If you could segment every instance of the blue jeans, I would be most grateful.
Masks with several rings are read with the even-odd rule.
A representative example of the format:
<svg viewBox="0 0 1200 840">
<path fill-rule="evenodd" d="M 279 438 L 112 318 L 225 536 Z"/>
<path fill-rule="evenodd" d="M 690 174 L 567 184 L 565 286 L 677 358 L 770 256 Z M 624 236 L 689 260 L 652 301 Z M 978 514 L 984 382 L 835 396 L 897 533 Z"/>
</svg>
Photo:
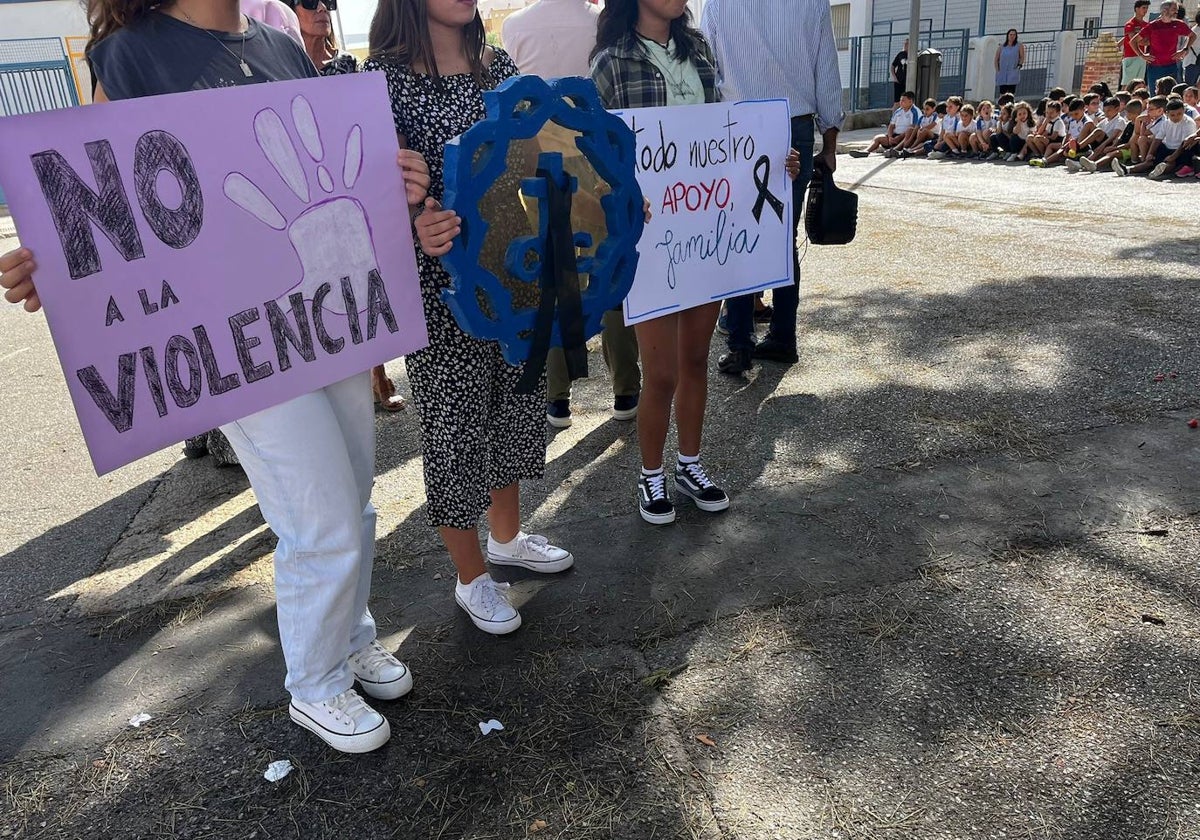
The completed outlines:
<svg viewBox="0 0 1200 840">
<path fill-rule="evenodd" d="M 1155 95 L 1155 87 L 1159 79 L 1171 76 L 1179 83 L 1183 81 L 1181 64 L 1177 62 L 1176 63 L 1161 65 L 1148 65 L 1146 73 L 1146 85 L 1152 96 Z"/>
<path fill-rule="evenodd" d="M 793 234 L 792 249 L 795 273 L 793 285 L 772 289 L 772 304 L 773 312 L 768 332 L 768 338 L 795 346 L 800 271 L 798 251 L 795 244 L 795 233 L 803 218 L 805 193 L 813 171 L 814 119 L 810 117 L 793 117 L 791 121 L 791 145 L 799 152 L 801 165 L 800 174 L 792 184 Z M 728 346 L 730 350 L 751 350 L 754 346 L 754 294 L 726 300 L 727 324 L 729 329 Z"/>
</svg>

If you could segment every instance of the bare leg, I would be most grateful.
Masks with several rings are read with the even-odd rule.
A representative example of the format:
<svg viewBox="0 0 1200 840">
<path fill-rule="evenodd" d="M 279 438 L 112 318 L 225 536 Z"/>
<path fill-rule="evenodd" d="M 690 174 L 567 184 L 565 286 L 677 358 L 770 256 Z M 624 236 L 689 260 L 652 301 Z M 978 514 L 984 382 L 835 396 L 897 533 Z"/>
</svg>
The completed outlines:
<svg viewBox="0 0 1200 840">
<path fill-rule="evenodd" d="M 708 358 L 711 339 L 719 309 L 719 303 L 712 303 L 680 313 L 677 338 L 678 370 L 678 383 L 675 395 L 675 413 L 679 439 L 679 454 L 691 456 L 700 454 L 708 381 Z"/>
<path fill-rule="evenodd" d="M 505 487 L 490 492 L 492 503 L 488 510 L 489 527 L 491 535 L 497 542 L 507 543 L 516 538 L 520 530 L 520 506 L 519 483 L 515 482 Z"/>
<path fill-rule="evenodd" d="M 446 546 L 461 582 L 467 584 L 486 572 L 478 534 L 475 530 L 468 530 L 446 527 L 438 528 L 441 538 Z"/>
<path fill-rule="evenodd" d="M 678 381 L 678 355 L 677 348 L 680 314 L 674 313 L 634 325 L 643 362 L 643 387 L 637 419 L 637 427 L 643 467 L 653 470 L 661 467 L 672 405 Z"/>
</svg>

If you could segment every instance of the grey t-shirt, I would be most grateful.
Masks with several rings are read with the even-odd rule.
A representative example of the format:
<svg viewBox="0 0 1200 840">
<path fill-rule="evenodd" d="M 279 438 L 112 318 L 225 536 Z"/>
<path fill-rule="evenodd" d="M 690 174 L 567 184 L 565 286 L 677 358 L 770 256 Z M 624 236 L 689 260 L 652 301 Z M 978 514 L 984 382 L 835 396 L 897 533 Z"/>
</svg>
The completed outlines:
<svg viewBox="0 0 1200 840">
<path fill-rule="evenodd" d="M 286 34 L 251 19 L 243 41 L 243 35 L 203 30 L 155 10 L 96 44 L 89 53 L 95 74 L 109 99 L 114 100 L 274 81 L 292 80 L 318 76 L 317 71 L 303 49 Z M 243 59 L 253 74 L 246 76 L 239 64 Z"/>
</svg>

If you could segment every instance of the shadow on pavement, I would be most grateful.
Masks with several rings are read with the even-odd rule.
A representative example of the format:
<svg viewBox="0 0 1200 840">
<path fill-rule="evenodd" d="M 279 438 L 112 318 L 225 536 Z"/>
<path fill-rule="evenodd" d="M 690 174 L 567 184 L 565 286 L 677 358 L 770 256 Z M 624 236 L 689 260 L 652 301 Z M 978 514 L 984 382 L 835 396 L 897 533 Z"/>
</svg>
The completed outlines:
<svg viewBox="0 0 1200 840">
<path fill-rule="evenodd" d="M 1197 527 L 1197 450 L 1182 419 L 1197 407 L 1194 288 L 1178 278 L 1156 274 L 1084 275 L 981 282 L 962 294 L 927 293 L 911 282 L 860 293 L 807 293 L 799 369 L 762 366 L 749 380 L 712 376 L 704 460 L 732 492 L 734 509 L 715 518 L 683 505 L 675 527 L 652 529 L 637 518 L 633 500 L 636 444 L 633 427 L 604 422 L 549 461 L 545 480 L 523 491 L 531 523 L 577 553 L 577 568 L 554 579 L 512 576 L 527 627 L 505 640 L 477 634 L 451 604 L 449 564 L 435 553 L 403 556 L 403 546 L 429 546 L 420 505 L 380 541 L 379 616 L 419 679 L 412 697 L 382 707 L 394 727 L 391 745 L 370 757 L 338 757 L 286 723 L 272 617 L 262 597 L 241 589 L 205 605 L 203 617 L 159 610 L 123 639 L 85 639 L 86 622 L 27 633 L 19 647 L 39 651 L 31 664 L 14 650 L 5 655 L 5 703 L 29 707 L 26 674 L 38 672 L 40 703 L 19 715 L 3 742 L 16 751 L 53 721 L 106 691 L 153 647 L 186 646 L 191 670 L 145 731 L 123 729 L 100 751 L 64 743 L 59 759 L 25 755 L 8 766 L 23 809 L 9 821 L 27 836 L 257 836 L 623 837 L 984 837 L 998 825 L 1047 826 L 1044 836 L 1126 838 L 1196 821 L 1200 718 L 1188 689 L 1198 660 L 1196 571 Z M 282 756 L 296 764 L 294 776 L 273 787 L 260 780 L 268 761 Z M 38 784 L 57 802 L 53 811 L 28 804 Z M 481 737 L 475 724 L 495 717 L 505 733 Z M 212 501 L 195 498 L 178 516 L 197 517 Z M 227 711 L 239 695 L 255 699 L 251 709 Z M 380 467 L 412 457 L 408 443 Z M 253 524 L 241 516 L 228 525 L 237 534 Z M 1156 245 L 1131 258 L 1160 259 Z M 588 394 L 603 405 L 603 381 Z"/>
</svg>

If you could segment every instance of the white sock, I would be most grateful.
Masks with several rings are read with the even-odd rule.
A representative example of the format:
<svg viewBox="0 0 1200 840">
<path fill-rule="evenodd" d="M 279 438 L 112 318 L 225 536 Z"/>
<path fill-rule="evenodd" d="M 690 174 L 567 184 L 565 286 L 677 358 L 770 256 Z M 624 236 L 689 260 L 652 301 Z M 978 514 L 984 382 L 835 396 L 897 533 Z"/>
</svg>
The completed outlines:
<svg viewBox="0 0 1200 840">
<path fill-rule="evenodd" d="M 641 475 L 644 477 L 652 477 L 662 475 L 664 471 L 664 468 L 660 466 L 659 468 L 651 470 L 643 466 L 641 469 Z"/>
<path fill-rule="evenodd" d="M 516 544 L 521 537 L 524 536 L 524 532 L 519 530 L 516 536 L 509 542 L 502 543 L 497 540 L 489 533 L 489 542 L 493 548 L 507 549 L 516 548 Z"/>
<path fill-rule="evenodd" d="M 700 459 L 700 455 L 698 454 L 691 456 L 686 456 L 681 453 L 678 456 L 678 463 L 682 466 L 686 466 L 690 464 L 699 463 Z"/>
</svg>

